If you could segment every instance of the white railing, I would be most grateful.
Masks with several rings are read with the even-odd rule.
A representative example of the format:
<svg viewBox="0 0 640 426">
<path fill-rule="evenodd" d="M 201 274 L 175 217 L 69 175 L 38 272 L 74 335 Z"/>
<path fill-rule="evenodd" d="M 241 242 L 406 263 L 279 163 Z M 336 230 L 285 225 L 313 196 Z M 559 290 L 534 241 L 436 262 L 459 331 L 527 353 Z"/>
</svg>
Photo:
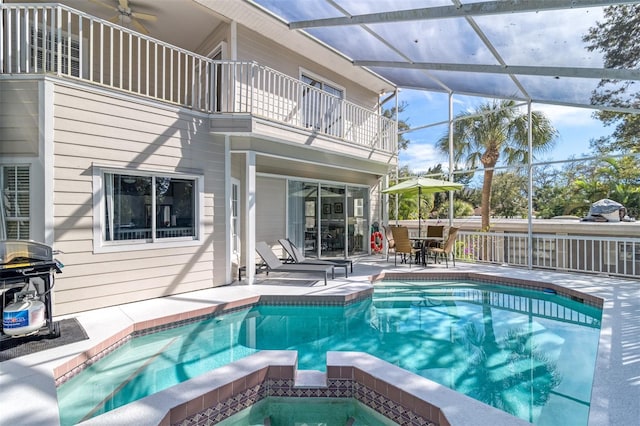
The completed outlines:
<svg viewBox="0 0 640 426">
<path fill-rule="evenodd" d="M 553 234 L 532 234 L 532 247 L 531 266 L 535 268 L 605 274 L 637 278 L 640 274 L 640 238 L 559 235 Z M 525 267 L 529 267 L 529 236 L 525 233 L 494 233 L 459 231 L 456 244 L 456 259 L 472 262 L 478 262 Z"/>
<path fill-rule="evenodd" d="M 221 87 L 220 91 L 214 92 L 212 98 L 213 112 L 230 113 L 248 113 L 271 120 L 320 133 L 361 145 L 394 153 L 396 148 L 397 134 L 395 121 L 362 107 L 337 97 L 285 74 L 254 62 L 211 61 L 212 69 L 212 87 Z"/>
<path fill-rule="evenodd" d="M 72 78 L 209 113 L 247 113 L 270 120 L 328 135 L 351 143 L 395 153 L 397 142 L 395 122 L 375 112 L 343 100 L 272 69 L 252 62 L 216 61 L 143 35 L 63 5 L 47 4 L 0 4 L 0 74 L 34 74 L 51 73 L 68 78 Z"/>
</svg>

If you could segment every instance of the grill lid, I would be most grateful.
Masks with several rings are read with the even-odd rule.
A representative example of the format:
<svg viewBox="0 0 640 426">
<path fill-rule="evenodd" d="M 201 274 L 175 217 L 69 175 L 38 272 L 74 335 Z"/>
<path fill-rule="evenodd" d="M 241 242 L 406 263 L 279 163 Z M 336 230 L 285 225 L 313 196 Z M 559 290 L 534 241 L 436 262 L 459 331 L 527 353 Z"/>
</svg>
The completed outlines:
<svg viewBox="0 0 640 426">
<path fill-rule="evenodd" d="M 0 268 L 7 267 L 14 267 L 32 264 L 42 262 L 49 262 L 53 260 L 53 253 L 51 247 L 47 245 L 33 241 L 21 240 L 0 240 Z"/>
</svg>

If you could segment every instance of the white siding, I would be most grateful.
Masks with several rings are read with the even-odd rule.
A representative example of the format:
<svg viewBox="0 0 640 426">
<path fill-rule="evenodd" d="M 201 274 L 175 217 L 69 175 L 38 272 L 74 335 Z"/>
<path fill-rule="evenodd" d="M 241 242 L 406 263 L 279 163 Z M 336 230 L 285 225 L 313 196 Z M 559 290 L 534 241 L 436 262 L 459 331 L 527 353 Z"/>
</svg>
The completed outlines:
<svg viewBox="0 0 640 426">
<path fill-rule="evenodd" d="M 283 179 L 269 178 L 258 176 L 256 180 L 256 210 L 258 213 L 256 216 L 256 241 L 265 241 L 276 248 L 278 247 L 278 239 L 286 237 L 286 181 Z"/>
<path fill-rule="evenodd" d="M 54 102 L 54 160 L 55 248 L 65 252 L 58 257 L 66 265 L 55 286 L 55 311 L 57 315 L 190 291 L 225 284 L 224 167 L 224 144 L 209 134 L 207 119 L 176 108 L 162 108 L 121 96 L 110 96 L 56 84 Z M 184 172 L 204 175 L 204 233 L 201 246 L 195 246 L 96 254 L 93 249 L 93 200 L 92 171 L 95 164 L 163 172 Z"/>
<path fill-rule="evenodd" d="M 38 110 L 38 81 L 0 81 L 0 158 L 13 155 L 38 156 L 38 121 L 39 117 Z"/>
</svg>

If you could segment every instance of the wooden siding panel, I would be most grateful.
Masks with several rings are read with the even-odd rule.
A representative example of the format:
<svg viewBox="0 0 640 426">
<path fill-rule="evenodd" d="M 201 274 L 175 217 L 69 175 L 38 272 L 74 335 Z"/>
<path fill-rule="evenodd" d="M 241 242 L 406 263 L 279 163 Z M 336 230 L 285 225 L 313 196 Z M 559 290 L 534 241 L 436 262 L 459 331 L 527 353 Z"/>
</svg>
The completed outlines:
<svg viewBox="0 0 640 426">
<path fill-rule="evenodd" d="M 224 145 L 209 134 L 206 116 L 171 107 L 138 102 L 133 96 L 129 101 L 121 95 L 109 96 L 99 92 L 55 85 L 54 124 L 54 203 L 55 245 L 66 253 L 56 256 L 66 265 L 58 279 L 55 290 L 55 315 L 174 294 L 225 284 L 225 244 L 224 207 Z M 185 172 L 204 175 L 205 199 L 204 234 L 200 245 L 148 250 L 149 245 L 141 245 L 146 249 L 121 252 L 95 253 L 93 249 L 93 168 L 97 164 L 156 172 Z"/>
<path fill-rule="evenodd" d="M 62 312 L 79 312 L 101 308 L 105 306 L 111 306 L 123 304 L 123 300 L 135 299 L 136 300 L 145 300 L 155 298 L 164 297 L 174 293 L 170 293 L 163 286 L 140 290 L 135 290 L 135 286 L 132 286 L 134 294 L 128 293 L 121 293 L 113 294 L 103 297 L 95 297 L 82 299 L 78 298 L 64 302 L 59 302 L 56 298 L 55 309 Z M 187 282 L 180 285 L 180 293 L 195 291 L 211 286 L 210 280 Z"/>
<path fill-rule="evenodd" d="M 37 156 L 39 151 L 39 95 L 38 82 L 32 81 L 0 81 L 0 156 Z"/>
<path fill-rule="evenodd" d="M 79 297 L 75 292 L 81 290 L 94 292 L 96 296 L 102 296 L 119 291 L 118 287 L 122 287 L 122 292 L 128 292 L 146 288 L 141 283 L 145 283 L 146 287 L 159 286 L 161 282 L 166 286 L 181 283 L 180 273 L 185 272 L 185 265 L 170 265 L 170 266 L 159 268 L 144 268 L 132 269 L 128 271 L 116 272 L 103 271 L 101 274 L 92 274 L 92 280 L 89 281 L 81 275 L 72 277 L 64 282 L 64 286 L 57 290 L 67 290 L 58 292 L 56 297 L 62 297 L 71 300 Z M 190 278 L 186 281 L 202 280 L 207 279 L 211 282 L 212 276 L 209 269 L 202 266 L 194 265 L 186 270 Z M 139 277 L 133 280 L 133 276 Z"/>
</svg>

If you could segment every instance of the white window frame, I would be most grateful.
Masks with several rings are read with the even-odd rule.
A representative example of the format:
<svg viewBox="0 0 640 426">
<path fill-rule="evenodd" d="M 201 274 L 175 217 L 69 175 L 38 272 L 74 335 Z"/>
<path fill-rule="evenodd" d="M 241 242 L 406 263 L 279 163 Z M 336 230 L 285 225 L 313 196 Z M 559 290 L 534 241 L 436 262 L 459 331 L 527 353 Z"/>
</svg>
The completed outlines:
<svg viewBox="0 0 640 426">
<path fill-rule="evenodd" d="M 346 100 L 346 88 L 338 84 L 327 78 L 301 67 L 300 66 L 299 73 L 299 77 L 300 81 L 303 81 L 303 76 L 310 78 L 319 82 L 323 84 L 321 90 L 325 91 L 324 86 L 325 85 L 331 86 L 332 88 L 340 90 L 342 94 L 341 100 Z"/>
<path fill-rule="evenodd" d="M 93 229 L 94 253 L 123 252 L 137 250 L 144 250 L 190 246 L 198 246 L 202 244 L 204 233 L 204 175 L 200 174 L 171 172 L 155 170 L 146 170 L 122 168 L 107 166 L 94 165 L 93 170 Z M 195 203 L 194 210 L 196 214 L 194 220 L 195 236 L 156 239 L 152 241 L 138 240 L 105 241 L 104 236 L 106 204 L 105 179 L 105 174 L 123 174 L 144 177 L 171 177 L 181 179 L 195 180 Z"/>
<path fill-rule="evenodd" d="M 305 79 L 310 79 L 320 84 L 316 89 L 330 97 L 319 99 L 317 93 L 303 91 L 302 99 L 300 99 L 302 126 L 308 129 L 313 129 L 332 136 L 339 137 L 344 137 L 344 102 L 346 98 L 346 89 L 328 79 L 300 67 L 299 72 L 299 80 L 306 84 Z M 337 106 L 327 103 L 330 98 L 335 96 L 338 100 Z M 340 91 L 340 97 L 336 96 L 333 92 L 326 89 L 327 86 L 336 91 Z M 339 107 L 334 109 L 335 106 Z"/>
<path fill-rule="evenodd" d="M 32 225 L 32 215 L 33 207 L 31 197 L 30 197 L 32 185 L 32 168 L 30 164 L 20 163 L 14 164 L 0 164 L 0 197 L 3 197 L 0 201 L 0 229 L 1 227 L 0 238 L 7 238 L 8 227 L 7 222 L 28 222 L 28 235 L 24 236 L 21 235 L 17 236 L 21 239 L 34 239 Z M 15 169 L 20 168 L 26 168 L 29 188 L 26 190 L 19 190 L 16 188 L 13 195 L 17 197 L 19 193 L 27 194 L 28 209 L 29 213 L 27 216 L 21 215 L 10 217 L 6 216 L 6 208 L 5 201 L 9 199 L 6 190 L 7 185 L 4 181 L 4 172 L 6 168 L 11 168 Z"/>
</svg>

